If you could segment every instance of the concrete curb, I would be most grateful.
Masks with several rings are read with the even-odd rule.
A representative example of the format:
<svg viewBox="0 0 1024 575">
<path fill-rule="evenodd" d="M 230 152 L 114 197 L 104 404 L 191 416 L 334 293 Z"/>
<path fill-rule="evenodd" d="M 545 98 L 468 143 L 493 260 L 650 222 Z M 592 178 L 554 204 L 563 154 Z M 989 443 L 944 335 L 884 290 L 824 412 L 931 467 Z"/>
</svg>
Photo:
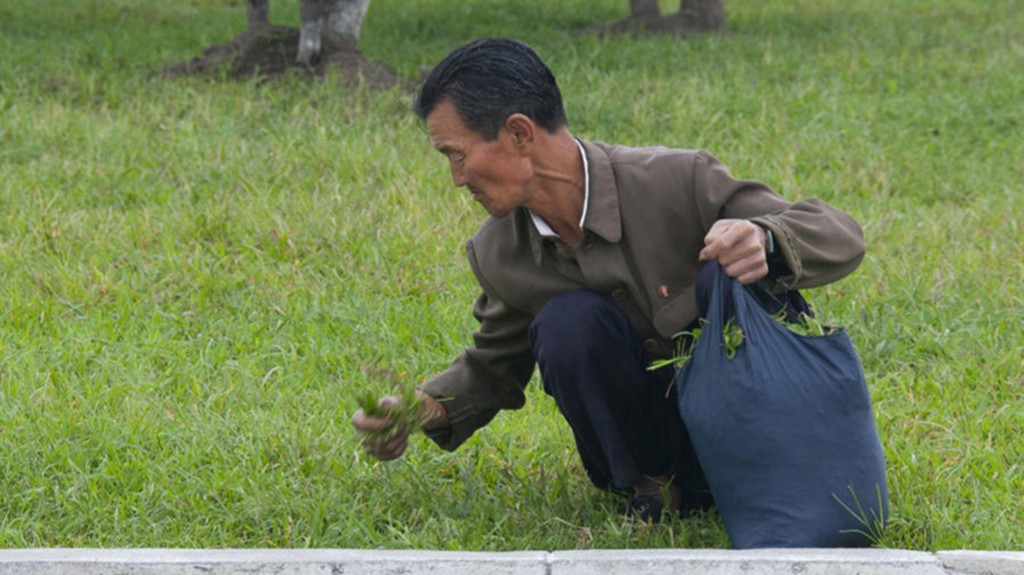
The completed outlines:
<svg viewBox="0 0 1024 575">
<path fill-rule="evenodd" d="M 509 575 L 594 575 L 598 574 L 681 575 L 693 574 L 794 575 L 1024 575 L 1024 552 L 941 551 L 937 553 L 876 549 L 838 549 L 690 550 L 671 549 L 485 553 L 481 552 L 457 552 L 361 550 L 344 549 L 290 550 L 100 549 L 0 549 L 0 575 L 188 575 L 192 574 L 215 575 L 348 575 L 421 574 L 440 575 L 478 573 Z"/>
</svg>

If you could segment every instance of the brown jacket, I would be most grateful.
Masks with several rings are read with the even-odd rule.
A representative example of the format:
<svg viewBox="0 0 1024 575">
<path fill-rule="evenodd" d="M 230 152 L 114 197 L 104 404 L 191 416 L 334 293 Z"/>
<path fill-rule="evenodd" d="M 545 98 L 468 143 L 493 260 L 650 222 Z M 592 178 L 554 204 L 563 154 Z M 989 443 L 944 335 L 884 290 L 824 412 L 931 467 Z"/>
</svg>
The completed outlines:
<svg viewBox="0 0 1024 575">
<path fill-rule="evenodd" d="M 423 384 L 423 390 L 444 403 L 452 428 L 429 434 L 442 448 L 453 450 L 503 409 L 516 409 L 524 404 L 524 389 L 532 375 L 535 363 L 528 340 L 528 327 L 550 296 L 584 286 L 610 295 L 627 316 L 653 356 L 669 357 L 674 349 L 670 338 L 698 317 L 693 287 L 702 263 L 697 260 L 707 232 L 718 218 L 747 218 L 771 230 L 788 269 L 786 275 L 766 280 L 776 290 L 818 286 L 840 279 L 854 270 L 863 258 L 864 244 L 861 228 L 849 215 L 815 199 L 790 203 L 761 183 L 734 179 L 723 164 L 706 152 L 660 148 L 629 148 L 582 141 L 589 162 L 590 196 L 584 223 L 584 239 L 575 249 L 541 237 L 524 208 L 502 219 L 488 218 L 467 245 L 467 256 L 483 292 L 472 310 L 480 325 L 473 344 L 449 368 Z"/>
</svg>

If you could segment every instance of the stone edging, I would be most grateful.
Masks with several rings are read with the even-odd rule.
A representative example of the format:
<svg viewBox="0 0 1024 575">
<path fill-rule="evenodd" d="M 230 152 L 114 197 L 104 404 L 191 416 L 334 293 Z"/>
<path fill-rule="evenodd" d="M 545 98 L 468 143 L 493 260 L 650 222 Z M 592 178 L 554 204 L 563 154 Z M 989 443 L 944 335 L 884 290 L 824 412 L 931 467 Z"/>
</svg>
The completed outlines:
<svg viewBox="0 0 1024 575">
<path fill-rule="evenodd" d="M 245 549 L 211 550 L 189 549 L 45 549 L 0 549 L 0 575 L 52 575 L 63 574 L 102 575 L 309 575 L 382 575 L 390 573 L 408 575 L 500 574 L 505 575 L 595 575 L 599 574 L 676 575 L 794 575 L 1024 575 L 1024 552 L 942 551 L 935 553 L 877 549 L 772 549 L 739 551 L 723 550 L 682 550 L 672 549 L 504 552 L 500 553 L 326 549 L 297 550 Z"/>
</svg>

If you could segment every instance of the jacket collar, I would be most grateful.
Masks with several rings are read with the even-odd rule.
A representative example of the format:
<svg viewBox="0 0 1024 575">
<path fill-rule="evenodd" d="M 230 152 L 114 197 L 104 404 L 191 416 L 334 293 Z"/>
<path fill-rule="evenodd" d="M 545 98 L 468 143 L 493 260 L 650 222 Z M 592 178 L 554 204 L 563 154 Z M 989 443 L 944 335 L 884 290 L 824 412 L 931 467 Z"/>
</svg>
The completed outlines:
<svg viewBox="0 0 1024 575">
<path fill-rule="evenodd" d="M 622 232 L 619 199 L 615 176 L 610 159 L 603 148 L 581 139 L 582 144 L 589 162 L 590 190 L 590 198 L 586 216 L 584 220 L 584 228 L 594 233 L 609 242 L 617 242 L 621 240 Z"/>
<path fill-rule="evenodd" d="M 590 193 L 586 212 L 583 222 L 583 228 L 609 242 L 617 242 L 621 240 L 622 232 L 618 193 L 615 178 L 610 159 L 603 148 L 582 139 L 578 139 L 586 155 L 589 172 Z M 527 210 L 521 208 L 520 216 L 524 218 L 528 228 L 531 247 L 536 263 L 540 265 L 543 252 L 543 238 L 533 224 Z"/>
</svg>

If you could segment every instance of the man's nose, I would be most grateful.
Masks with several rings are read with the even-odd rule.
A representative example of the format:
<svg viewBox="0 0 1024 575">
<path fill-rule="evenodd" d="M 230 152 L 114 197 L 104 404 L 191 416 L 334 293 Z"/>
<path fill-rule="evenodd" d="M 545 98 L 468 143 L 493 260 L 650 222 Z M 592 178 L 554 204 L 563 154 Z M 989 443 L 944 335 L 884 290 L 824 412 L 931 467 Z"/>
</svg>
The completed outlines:
<svg viewBox="0 0 1024 575">
<path fill-rule="evenodd" d="M 461 187 L 466 186 L 467 182 L 464 176 L 463 171 L 461 168 L 451 163 L 450 168 L 452 177 L 455 187 Z"/>
</svg>

